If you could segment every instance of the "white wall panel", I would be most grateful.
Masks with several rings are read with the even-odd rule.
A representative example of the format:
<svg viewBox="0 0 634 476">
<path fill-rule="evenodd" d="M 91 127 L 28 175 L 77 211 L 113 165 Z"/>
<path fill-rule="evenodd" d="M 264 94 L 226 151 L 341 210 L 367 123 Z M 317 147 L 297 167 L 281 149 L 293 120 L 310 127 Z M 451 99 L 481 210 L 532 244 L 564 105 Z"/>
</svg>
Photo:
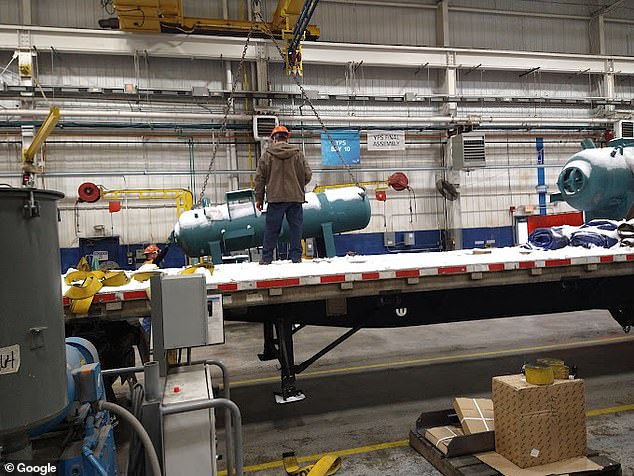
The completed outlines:
<svg viewBox="0 0 634 476">
<path fill-rule="evenodd" d="M 96 87 L 110 87 L 121 88 L 127 83 L 135 84 L 141 88 L 166 89 L 190 89 L 195 86 L 206 87 L 211 90 L 224 90 L 225 72 L 221 62 L 186 58 L 180 59 L 147 57 L 140 51 L 136 60 L 133 56 L 56 55 L 46 52 L 39 55 L 38 67 L 40 82 L 45 85 Z"/>
<path fill-rule="evenodd" d="M 606 22 L 605 28 L 606 42 L 606 54 L 613 55 L 632 56 L 634 53 L 634 31 L 632 23 L 624 23 Z"/>
<path fill-rule="evenodd" d="M 174 126 L 159 130 L 87 128 L 82 129 L 70 127 L 56 131 L 43 150 L 49 175 L 37 184 L 64 192 L 61 233 L 62 246 L 76 246 L 78 236 L 90 236 L 98 225 L 121 237 L 122 243 L 146 243 L 165 240 L 176 220 L 172 202 L 125 200 L 122 212 L 109 215 L 105 202 L 75 205 L 78 185 L 86 180 L 111 188 L 186 188 L 191 187 L 189 129 Z M 446 130 L 428 125 L 415 130 L 408 118 L 443 114 L 441 102 L 386 102 L 370 99 L 316 100 L 315 104 L 321 115 L 350 115 L 349 128 L 361 127 L 354 116 L 395 116 L 401 118 L 398 127 L 408 128 L 405 151 L 379 152 L 366 150 L 365 129 L 361 129 L 361 173 L 321 166 L 320 136 L 313 121 L 301 140 L 301 126 L 294 126 L 292 141 L 302 147 L 315 174 L 307 190 L 317 185 L 382 180 L 401 169 L 409 176 L 412 193 L 388 190 L 385 204 L 375 201 L 373 187 L 368 187 L 373 216 L 366 232 L 433 230 L 443 227 L 445 204 L 434 185 L 442 175 L 442 144 Z M 467 12 L 458 8 L 477 8 L 533 10 L 560 15 L 590 15 L 590 6 L 563 6 L 549 2 L 452 0 L 449 11 L 451 39 L 455 46 L 586 53 L 589 47 L 587 21 L 583 20 Z M 462 226 L 467 227 L 496 227 L 512 225 L 511 206 L 538 206 L 535 138 L 525 130 L 487 131 L 487 168 L 461 174 Z M 180 58 L 169 59 L 126 56 L 56 55 L 41 53 L 37 65 L 42 85 L 118 88 L 132 82 L 143 88 L 187 90 L 197 85 L 217 91 L 225 89 L 225 71 L 222 62 Z M 432 1 L 404 6 L 370 6 L 357 1 L 321 1 L 313 22 L 322 29 L 322 40 L 385 44 L 433 45 L 435 41 L 435 10 L 426 8 Z M 326 94 L 382 96 L 401 96 L 408 92 L 424 95 L 444 94 L 436 69 L 422 68 L 379 68 L 362 65 L 334 66 L 307 64 L 303 80 L 304 88 Z M 535 73 L 520 77 L 521 73 L 475 70 L 466 74 L 471 65 L 460 65 L 457 75 L 457 94 L 468 96 L 559 98 L 584 98 L 597 94 L 588 75 Z M 544 105 L 479 101 L 458 104 L 458 114 L 491 117 L 554 117 L 585 118 L 593 113 L 593 105 Z M 97 20 L 105 15 L 98 2 L 34 0 L 34 18 L 41 24 L 94 28 Z M 222 101 L 213 98 L 201 105 L 160 102 L 155 98 L 131 95 L 129 101 L 61 101 L 51 96 L 52 102 L 94 110 L 133 110 L 178 112 L 222 111 Z M 563 130 L 546 133 L 546 184 L 553 193 L 560 165 L 579 148 L 580 133 Z M 15 125 L 0 140 L 0 182 L 19 184 L 20 162 L 19 131 Z M 231 186 L 226 144 L 218 148 L 215 171 L 208 182 L 207 195 L 215 203 L 224 201 L 224 194 Z M 250 186 L 257 157 L 249 131 L 236 131 L 238 168 L 252 173 L 240 175 L 240 187 Z M 196 199 L 212 153 L 211 135 L 198 130 L 193 141 Z M 608 23 L 608 49 L 619 54 L 630 54 L 630 25 Z M 313 116 L 302 100 L 274 99 L 261 104 L 275 114 Z M 270 90 L 297 93 L 297 87 L 277 62 L 269 66 Z M 220 17 L 222 2 L 185 0 L 185 15 Z M 631 98 L 634 88 L 630 78 L 617 76 L 617 97 Z M 238 19 L 245 11 L 246 1 L 229 1 L 231 16 Z M 9 22 L 20 12 L 0 3 L 0 17 Z M 1 78 L 10 85 L 17 85 L 15 64 Z M 269 19 L 277 1 L 269 0 L 264 4 L 265 17 Z M 10 60 L 10 52 L 0 55 L 1 67 Z M 11 109 L 18 103 L 6 100 L 0 104 Z M 549 206 L 549 210 L 566 210 L 566 205 Z M 235 109 L 244 110 L 244 100 L 238 100 Z"/>
<path fill-rule="evenodd" d="M 451 45 L 461 47 L 484 48 L 529 51 L 543 51 L 577 53 L 589 53 L 588 21 L 583 20 L 571 20 L 513 16 L 489 14 L 480 14 L 468 12 L 450 12 L 450 29 Z"/>
<path fill-rule="evenodd" d="M 321 31 L 321 41 L 384 44 L 431 46 L 435 45 L 435 10 L 426 8 L 407 8 L 396 6 L 371 6 L 349 2 L 323 2 L 317 7 L 311 23 L 318 25 Z"/>
<path fill-rule="evenodd" d="M 37 184 L 66 193 L 67 198 L 62 201 L 62 225 L 60 234 L 62 246 L 75 246 L 78 236 L 90 236 L 95 233 L 94 226 L 103 225 L 107 232 L 120 236 L 122 243 L 142 243 L 164 240 L 173 227 L 175 211 L 171 202 L 131 200 L 123 200 L 123 211 L 112 216 L 107 212 L 105 202 L 75 205 L 78 185 L 87 180 L 110 188 L 190 188 L 189 165 L 189 151 L 185 140 L 174 138 L 148 138 L 151 143 L 144 142 L 143 138 L 118 138 L 89 137 L 55 137 L 46 145 L 45 154 L 47 169 L 51 174 Z M 309 133 L 303 141 L 297 138 L 292 141 L 304 149 L 315 174 L 306 190 L 311 190 L 317 184 L 347 183 L 355 180 L 362 181 L 385 180 L 393 171 L 404 170 L 408 176 L 413 193 L 388 190 L 386 203 L 375 202 L 373 186 L 368 188 L 374 215 L 366 232 L 438 229 L 443 222 L 443 202 L 435 188 L 435 181 L 441 177 L 441 150 L 437 134 L 408 132 L 406 150 L 381 153 L 366 150 L 364 133 L 362 133 L 361 168 L 379 171 L 354 172 L 353 179 L 344 168 L 329 174 L 321 164 L 319 136 Z M 487 135 L 487 168 L 461 173 L 461 188 L 462 226 L 467 227 L 487 227 L 510 226 L 512 222 L 509 206 L 532 206 L 537 208 L 538 198 L 535 188 L 537 180 L 535 137 L 501 132 L 492 132 Z M 556 191 L 556 180 L 561 164 L 579 148 L 577 139 L 566 138 L 566 133 L 547 134 L 545 150 L 546 180 L 550 193 Z M 19 180 L 19 151 L 12 137 L 0 144 L 0 171 L 13 175 L 3 180 L 17 186 Z M 210 178 L 207 194 L 213 202 L 222 202 L 230 184 L 226 172 Z M 196 168 L 199 172 L 206 170 L 211 152 L 211 144 L 196 143 L 194 149 Z M 220 146 L 216 160 L 217 170 L 227 170 L 226 147 Z M 248 175 L 241 175 L 241 186 L 248 186 Z M 202 175 L 196 177 L 197 193 L 201 189 Z M 241 154 L 240 166 L 246 169 L 246 157 Z M 559 204 L 556 209 L 562 211 L 568 208 Z M 251 165 L 255 165 L 254 146 Z M 244 154 L 246 147 L 237 149 Z"/>
<path fill-rule="evenodd" d="M 114 16 L 102 9 L 99 1 L 75 0 L 64 0 L 60 1 L 42 0 L 32 0 L 32 6 L 33 24 L 44 26 L 51 26 L 77 28 L 86 28 L 99 29 L 98 20 Z"/>
<path fill-rule="evenodd" d="M 369 67 L 363 65 L 337 66 L 307 64 L 304 68 L 303 86 L 307 89 L 322 91 L 332 94 L 363 94 L 386 95 L 402 95 L 407 92 L 413 92 L 419 94 L 432 94 L 437 92 L 437 72 L 428 68 L 413 69 L 409 68 L 398 68 L 392 69 Z M 271 65 L 269 72 L 272 83 L 280 86 L 281 90 L 294 93 L 298 91 L 297 85 L 291 78 L 287 78 L 282 65 Z"/>
<path fill-rule="evenodd" d="M 487 71 L 476 69 L 469 73 L 468 70 L 460 70 L 458 74 L 458 90 L 459 94 L 471 95 L 521 97 L 552 97 L 565 98 L 578 97 L 582 98 L 592 96 L 592 81 L 588 74 L 571 74 L 566 76 L 543 73 L 539 71 L 520 76 L 521 73 L 494 71 Z"/>
<path fill-rule="evenodd" d="M 545 14 L 565 15 L 588 16 L 603 5 L 612 3 L 612 0 L 596 0 L 590 1 L 576 0 L 562 1 L 540 0 L 452 0 L 449 6 L 457 8 L 462 7 L 480 9 L 505 10 L 521 12 L 537 12 Z"/>
<path fill-rule="evenodd" d="M 629 77 L 617 77 L 615 81 L 616 97 L 624 99 L 630 99 L 630 100 L 634 98 L 634 78 L 627 76 Z"/>
<path fill-rule="evenodd" d="M 0 23 L 9 24 L 21 24 L 21 2 L 17 0 L 5 0 L 0 2 Z"/>
</svg>

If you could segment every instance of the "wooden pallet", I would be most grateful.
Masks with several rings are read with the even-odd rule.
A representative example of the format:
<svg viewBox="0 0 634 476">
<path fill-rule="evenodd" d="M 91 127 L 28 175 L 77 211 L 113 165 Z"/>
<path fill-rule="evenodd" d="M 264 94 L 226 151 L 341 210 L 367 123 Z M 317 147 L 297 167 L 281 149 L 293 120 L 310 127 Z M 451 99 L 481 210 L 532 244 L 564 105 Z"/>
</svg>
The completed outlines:
<svg viewBox="0 0 634 476">
<path fill-rule="evenodd" d="M 428 441 L 424 437 L 424 435 L 414 429 L 410 431 L 409 441 L 411 446 L 445 476 L 503 476 L 501 473 L 484 463 L 474 456 L 470 455 L 451 457 L 446 457 Z M 595 451 L 589 450 L 587 457 L 602 467 L 600 470 L 574 473 L 574 476 L 596 476 L 600 475 L 611 476 L 622 476 L 621 466 L 620 463 L 613 461 L 605 456 L 599 454 Z"/>
</svg>

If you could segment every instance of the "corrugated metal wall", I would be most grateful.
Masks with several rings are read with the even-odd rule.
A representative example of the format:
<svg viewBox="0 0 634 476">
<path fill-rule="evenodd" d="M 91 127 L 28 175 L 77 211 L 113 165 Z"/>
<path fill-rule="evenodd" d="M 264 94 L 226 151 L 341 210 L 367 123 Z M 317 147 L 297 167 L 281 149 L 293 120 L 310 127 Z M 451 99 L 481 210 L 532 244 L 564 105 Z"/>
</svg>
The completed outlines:
<svg viewBox="0 0 634 476">
<path fill-rule="evenodd" d="M 632 56 L 634 53 L 634 31 L 631 23 L 623 23 L 609 22 L 606 28 L 606 52 L 613 55 Z"/>
<path fill-rule="evenodd" d="M 461 47 L 580 53 L 590 53 L 588 18 L 610 2 L 606 0 L 595 2 L 556 2 L 542 1 L 528 2 L 519 0 L 497 1 L 462 0 L 449 2 L 450 45 Z M 321 28 L 321 41 L 402 45 L 432 46 L 436 45 L 436 2 L 428 1 L 423 2 L 401 1 L 395 3 L 376 1 L 371 2 L 335 0 L 323 0 L 316 10 L 312 22 Z M 104 9 L 98 1 L 70 0 L 32 0 L 33 25 L 99 29 L 98 20 L 115 16 L 110 3 Z M 606 34 L 607 54 L 630 55 L 634 50 L 631 32 L 634 10 L 626 4 L 612 11 L 606 21 Z M 185 16 L 222 18 L 222 2 L 215 0 L 184 0 L 183 7 Z M 0 1 L 0 23 L 16 24 L 21 22 L 21 1 Z M 229 17 L 235 19 L 247 19 L 247 0 L 229 1 Z M 277 0 L 267 0 L 262 3 L 263 18 L 271 18 L 277 4 Z M 616 23 L 609 18 L 629 21 L 629 23 Z"/>
<path fill-rule="evenodd" d="M 140 88 L 189 90 L 195 86 L 206 87 L 212 90 L 223 90 L 225 78 L 224 66 L 221 61 L 148 57 L 142 52 L 138 52 L 136 56 L 74 55 L 66 55 L 59 53 L 46 52 L 40 55 L 37 66 L 41 83 L 46 85 L 83 87 L 122 88 L 127 83 L 135 84 Z M 15 64 L 11 69 L 17 71 Z"/>
<path fill-rule="evenodd" d="M 13 0 L 8 0 L 0 2 L 0 22 L 7 24 L 17 24 L 21 23 L 21 2 Z"/>
<path fill-rule="evenodd" d="M 577 53 L 589 53 L 589 39 L 587 21 L 581 20 L 570 20 L 498 15 L 493 20 L 491 14 L 483 13 L 479 14 L 468 12 L 450 12 L 450 29 L 451 45 L 461 47 L 501 49 L 527 51 L 543 51 Z"/>
<path fill-rule="evenodd" d="M 370 6 L 351 2 L 326 2 L 316 10 L 313 23 L 317 24 L 320 28 L 322 41 L 360 43 L 430 46 L 435 45 L 435 9 L 423 8 L 418 5 L 408 8 L 389 6 Z"/>
<path fill-rule="evenodd" d="M 67 196 L 62 205 L 61 246 L 73 246 L 80 236 L 92 236 L 99 225 L 121 237 L 123 244 L 165 240 L 176 220 L 172 201 L 141 201 L 130 199 L 123 201 L 123 211 L 112 216 L 107 211 L 107 203 L 76 204 L 77 186 L 88 180 L 109 189 L 160 188 L 192 188 L 190 155 L 186 140 L 154 138 L 56 137 L 46 145 L 45 156 L 48 174 L 41 183 L 46 187 L 64 192 Z M 403 170 L 408 175 L 414 194 L 388 190 L 388 199 L 384 204 L 373 199 L 373 186 L 369 191 L 372 200 L 373 218 L 366 232 L 437 229 L 442 224 L 443 204 L 435 188 L 435 181 L 442 177 L 442 155 L 441 134 L 407 133 L 407 150 L 382 153 L 367 151 L 363 134 L 360 168 L 368 172 L 354 172 L 354 180 L 344 169 L 331 174 L 332 168 L 322 166 L 319 137 L 314 135 L 292 141 L 303 149 L 315 173 L 308 190 L 319 184 L 348 183 L 352 181 L 383 181 L 394 171 Z M 519 136 L 499 132 L 487 134 L 487 168 L 461 173 L 462 181 L 461 191 L 462 223 L 463 227 L 492 227 L 513 225 L 509 207 L 524 205 L 536 207 L 538 201 L 535 189 L 537 182 L 535 140 L 533 136 Z M 577 140 L 566 139 L 562 142 L 547 139 L 545 149 L 547 186 L 551 192 L 557 191 L 555 182 L 562 162 L 578 149 Z M 19 153 L 17 144 L 0 143 L 2 171 L 16 173 L 15 186 L 19 172 Z M 194 141 L 194 167 L 200 173 L 195 178 L 196 192 L 200 191 L 202 179 L 200 172 L 206 170 L 212 146 Z M 227 172 L 211 176 L 207 195 L 215 202 L 221 202 L 230 186 Z M 227 170 L 226 148 L 220 146 L 216 160 L 216 169 Z M 241 186 L 249 186 L 249 175 L 241 175 Z M 242 169 L 246 156 L 239 150 Z M 569 209 L 560 205 L 559 210 Z"/>
<path fill-rule="evenodd" d="M 82 28 L 99 29 L 98 19 L 114 16 L 101 8 L 100 1 L 72 0 L 55 1 L 43 0 L 32 0 L 32 16 L 34 25 L 76 28 Z M 15 3 L 21 3 L 16 0 Z"/>
<path fill-rule="evenodd" d="M 78 237 L 103 232 L 120 236 L 123 244 L 166 240 L 175 220 L 175 211 L 171 202 L 126 200 L 121 213 L 109 214 L 105 203 L 76 204 L 77 186 L 87 180 L 111 188 L 189 188 L 198 193 L 212 153 L 212 132 L 192 131 L 168 124 L 163 130 L 92 127 L 58 130 L 43 149 L 48 175 L 38 184 L 67 194 L 62 204 L 61 246 L 76 246 Z M 398 127 L 407 128 L 405 151 L 369 152 L 364 141 L 367 128 L 351 120 L 348 127 L 361 128 L 361 170 L 353 178 L 344 170 L 333 170 L 322 165 L 319 132 L 313 122 L 293 129 L 293 142 L 302 147 L 315 173 L 309 191 L 314 185 L 383 180 L 394 171 L 405 170 L 414 193 L 389 191 L 386 203 L 372 199 L 373 218 L 366 231 L 432 230 L 444 226 L 445 203 L 436 190 L 436 180 L 443 177 L 445 131 L 431 125 L 415 127 L 407 118 L 441 114 L 442 102 L 397 102 L 368 99 L 316 100 L 320 114 L 403 117 Z M 462 226 L 467 227 L 512 226 L 511 206 L 537 206 L 536 134 L 519 129 L 486 131 L 487 168 L 461 173 Z M 226 89 L 224 64 L 220 61 L 124 56 L 50 54 L 42 52 L 36 65 L 41 83 L 50 86 L 118 88 L 129 82 L 144 88 L 184 90 L 200 85 L 216 92 Z M 484 2 L 450 2 L 450 43 L 466 47 L 587 53 L 590 47 L 587 20 L 472 12 L 465 8 L 527 9 L 527 2 L 488 1 Z M 433 45 L 436 37 L 435 12 L 431 1 L 397 6 L 367 5 L 362 2 L 322 1 L 313 22 L 320 26 L 323 40 L 363 43 Z M 437 70 L 426 68 L 382 68 L 351 64 L 343 66 L 305 65 L 304 88 L 334 95 L 401 96 L 408 92 L 424 95 L 442 94 Z M 474 69 L 457 71 L 457 94 L 468 96 L 563 98 L 586 98 L 597 93 L 594 79 L 582 74 L 516 73 Z M 94 28 L 98 19 L 107 16 L 98 2 L 33 0 L 34 21 L 43 25 Z M 461 115 L 587 117 L 588 107 L 555 106 L 490 103 L 483 99 L 459 104 Z M 222 101 L 212 98 L 194 102 L 154 103 L 150 96 L 130 95 L 130 100 L 83 102 L 83 108 L 137 110 L 140 102 L 145 110 L 166 110 L 174 112 L 222 111 Z M 577 149 L 582 135 L 576 131 L 554 131 L 545 136 L 546 184 L 553 193 L 560 165 Z M 20 180 L 20 131 L 14 124 L 0 140 L 0 180 L 17 186 Z M 250 187 L 258 149 L 247 129 L 235 133 L 240 187 Z M 219 147 L 207 194 L 213 202 L 220 203 L 231 186 L 229 155 L 226 140 Z M 631 24 L 610 23 L 607 33 L 607 49 L 614 54 L 631 54 Z M 302 100 L 273 99 L 264 105 L 276 114 L 313 114 Z M 184 1 L 187 16 L 221 16 L 221 1 Z M 278 62 L 269 66 L 270 89 L 277 91 L 298 92 Z M 20 2 L 0 2 L 0 23 L 20 22 Z M 587 16 L 593 11 L 589 5 L 574 9 L 543 2 L 544 13 Z M 634 89 L 631 78 L 617 76 L 616 89 L 618 98 L 632 97 Z M 245 14 L 246 2 L 230 2 L 230 15 L 237 19 Z M 15 85 L 17 67 L 13 64 L 1 79 Z M 268 0 L 263 6 L 266 17 L 270 17 L 276 1 Z M 7 65 L 12 52 L 1 52 L 0 62 Z M 0 101 L 4 107 L 16 107 L 16 101 Z M 237 112 L 245 109 L 242 99 L 235 104 Z M 564 204 L 550 210 L 570 210 Z M 67 101 L 63 104 L 77 106 L 78 102 Z"/>
</svg>

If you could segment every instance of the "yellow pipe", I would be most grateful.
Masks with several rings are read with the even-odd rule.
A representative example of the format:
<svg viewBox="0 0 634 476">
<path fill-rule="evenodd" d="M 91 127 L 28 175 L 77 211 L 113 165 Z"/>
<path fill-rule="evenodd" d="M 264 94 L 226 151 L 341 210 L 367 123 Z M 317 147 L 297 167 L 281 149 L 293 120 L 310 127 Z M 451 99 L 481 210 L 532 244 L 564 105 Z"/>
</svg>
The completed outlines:
<svg viewBox="0 0 634 476">
<path fill-rule="evenodd" d="M 120 189 L 110 190 L 100 187 L 100 195 L 104 200 L 111 201 L 121 200 L 124 197 L 130 197 L 142 200 L 163 199 L 175 199 L 176 205 L 177 217 L 179 217 L 183 211 L 191 210 L 193 206 L 193 195 L 191 191 L 184 189 Z"/>
<path fill-rule="evenodd" d="M 379 189 L 387 188 L 389 182 L 385 181 L 367 181 L 363 182 L 355 183 L 350 183 L 327 185 L 316 185 L 313 190 L 314 193 L 320 193 L 327 189 L 340 188 L 355 186 L 375 186 Z"/>
</svg>

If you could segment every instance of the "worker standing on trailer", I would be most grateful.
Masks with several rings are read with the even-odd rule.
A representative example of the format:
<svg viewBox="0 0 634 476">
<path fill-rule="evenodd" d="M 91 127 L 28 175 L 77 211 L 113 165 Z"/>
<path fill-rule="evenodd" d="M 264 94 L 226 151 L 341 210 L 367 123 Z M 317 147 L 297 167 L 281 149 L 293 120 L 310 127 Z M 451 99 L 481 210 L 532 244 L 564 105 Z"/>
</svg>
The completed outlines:
<svg viewBox="0 0 634 476">
<path fill-rule="evenodd" d="M 305 201 L 304 187 L 308 184 L 312 176 L 312 171 L 303 154 L 297 146 L 289 144 L 290 133 L 285 126 L 276 126 L 271 133 L 272 143 L 263 153 L 258 163 L 255 180 L 255 186 L 256 208 L 262 212 L 265 193 L 268 203 L 262 255 L 261 264 L 266 265 L 271 263 L 273 259 L 273 251 L 277 244 L 283 220 L 285 215 L 289 226 L 290 242 L 290 257 L 293 263 L 301 263 L 302 251 L 301 242 L 303 222 L 303 210 L 302 205 Z"/>
</svg>

